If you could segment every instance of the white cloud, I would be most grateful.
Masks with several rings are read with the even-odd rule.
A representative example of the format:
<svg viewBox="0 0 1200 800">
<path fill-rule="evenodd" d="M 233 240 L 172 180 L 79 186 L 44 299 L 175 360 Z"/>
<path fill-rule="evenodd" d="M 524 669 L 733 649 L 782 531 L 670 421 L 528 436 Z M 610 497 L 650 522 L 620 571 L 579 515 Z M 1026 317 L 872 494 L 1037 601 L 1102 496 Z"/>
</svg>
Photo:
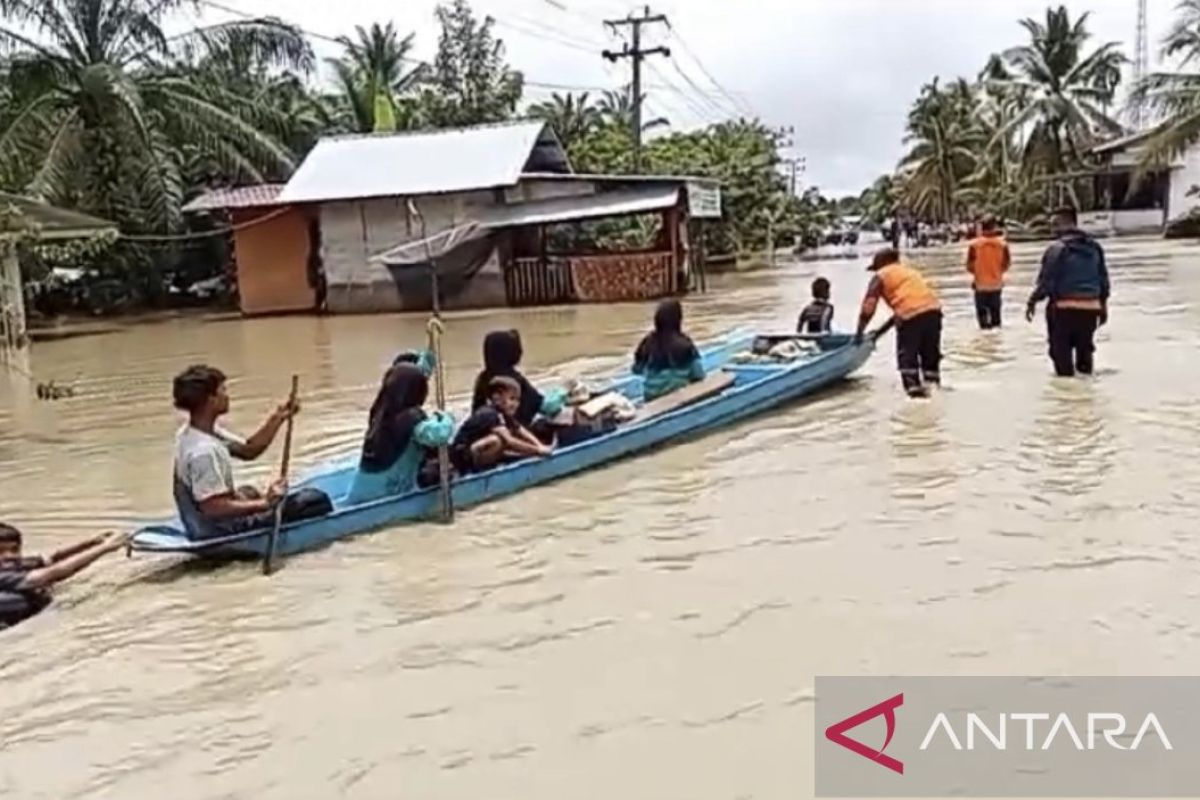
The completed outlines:
<svg viewBox="0 0 1200 800">
<path fill-rule="evenodd" d="M 935 76 L 975 75 L 989 54 L 1023 42 L 1019 18 L 1045 15 L 1046 0 L 667 0 L 650 6 L 669 15 L 676 31 L 720 82 L 772 125 L 795 127 L 796 153 L 807 157 L 806 181 L 832 193 L 855 192 L 894 165 L 900 153 L 905 112 L 922 83 Z M 626 80 L 628 62 L 613 66 L 599 57 L 600 48 L 621 46 L 605 32 L 600 20 L 627 12 L 631 6 L 616 0 L 475 0 L 476 11 L 495 16 L 511 61 L 533 82 L 616 87 Z M 429 58 L 436 48 L 435 0 L 223 0 L 224 4 L 252 13 L 277 15 L 318 33 L 337 36 L 374 21 L 393 21 L 401 31 L 416 31 L 418 57 Z M 675 62 L 709 94 L 699 95 L 665 58 L 648 59 L 649 111 L 668 116 L 677 128 L 687 128 L 716 117 L 718 108 L 731 106 L 665 29 L 647 28 L 647 41 L 672 46 Z M 1136 15 L 1136 0 L 1066 0 L 1073 15 L 1090 11 L 1096 41 L 1119 41 L 1132 57 Z M 1150 0 L 1152 49 L 1155 53 L 1174 9 L 1172 0 Z M 209 9 L 205 18 L 222 19 L 228 16 Z M 530 88 L 530 99 L 550 90 Z M 332 54 L 333 46 L 319 45 L 324 54 Z"/>
</svg>

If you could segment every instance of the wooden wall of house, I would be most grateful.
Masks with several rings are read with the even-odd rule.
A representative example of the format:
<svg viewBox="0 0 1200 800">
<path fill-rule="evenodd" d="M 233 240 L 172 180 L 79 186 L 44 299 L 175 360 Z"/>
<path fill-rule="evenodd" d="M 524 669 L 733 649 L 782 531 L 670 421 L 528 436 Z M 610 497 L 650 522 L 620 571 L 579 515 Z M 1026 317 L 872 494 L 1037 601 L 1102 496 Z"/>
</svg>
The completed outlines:
<svg viewBox="0 0 1200 800">
<path fill-rule="evenodd" d="M 322 260 L 327 287 L 327 309 L 335 313 L 356 313 L 428 309 L 429 297 L 402 297 L 386 265 L 372 263 L 372 257 L 395 246 L 422 238 L 420 219 L 411 216 L 404 198 L 382 198 L 368 200 L 325 203 L 320 208 Z M 429 236 L 467 221 L 474 209 L 496 205 L 496 196 L 491 190 L 417 198 L 418 207 L 425 220 L 425 230 Z M 498 264 L 494 256 L 461 297 L 447 298 L 446 307 L 502 305 L 504 301 L 503 287 Z M 484 284 L 495 284 L 499 291 L 487 292 Z"/>
<path fill-rule="evenodd" d="M 234 233 L 234 241 L 241 311 L 247 315 L 309 311 L 317 308 L 317 292 L 309 276 L 310 239 L 310 217 L 304 209 L 292 208 L 263 222 L 252 224 L 255 220 L 278 211 L 268 208 L 255 208 L 233 211 L 232 220 L 235 225 L 249 225 Z"/>
</svg>

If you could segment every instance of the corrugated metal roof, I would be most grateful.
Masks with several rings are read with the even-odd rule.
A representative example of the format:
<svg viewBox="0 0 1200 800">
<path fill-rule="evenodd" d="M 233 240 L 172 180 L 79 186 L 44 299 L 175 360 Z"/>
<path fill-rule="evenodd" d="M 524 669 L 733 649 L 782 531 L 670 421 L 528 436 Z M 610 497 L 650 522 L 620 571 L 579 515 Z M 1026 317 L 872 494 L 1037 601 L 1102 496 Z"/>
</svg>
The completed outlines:
<svg viewBox="0 0 1200 800">
<path fill-rule="evenodd" d="M 671 208 L 679 202 L 680 186 L 640 186 L 633 188 L 585 196 L 564 197 L 490 208 L 476 212 L 472 219 L 454 228 L 434 234 L 426 239 L 409 242 L 390 249 L 372 258 L 375 262 L 399 265 L 425 263 L 431 255 L 436 258 L 466 242 L 484 235 L 490 230 L 530 225 L 540 225 L 643 213 Z"/>
<path fill-rule="evenodd" d="M 279 196 L 284 188 L 284 184 L 262 184 L 245 187 L 212 190 L 196 198 L 184 206 L 184 212 L 195 212 L 219 209 L 235 209 L 279 205 Z"/>
<path fill-rule="evenodd" d="M 83 213 L 50 205 L 28 197 L 0 192 L 0 207 L 13 206 L 21 216 L 38 226 L 38 237 L 44 240 L 55 240 L 79 237 L 88 237 L 103 233 L 116 232 L 117 228 L 115 223 Z"/>
<path fill-rule="evenodd" d="M 643 186 L 585 196 L 571 196 L 490 208 L 475 215 L 478 222 L 485 227 L 500 228 L 535 225 L 628 215 L 671 208 L 678 203 L 680 186 Z"/>
<path fill-rule="evenodd" d="M 592 182 L 599 184 L 627 184 L 650 183 L 695 183 L 720 185 L 720 180 L 716 178 L 700 176 L 670 175 L 636 175 L 605 173 L 572 173 L 566 174 L 529 171 L 523 174 L 521 179 L 528 180 L 542 180 Z"/>
<path fill-rule="evenodd" d="M 467 191 L 516 185 L 526 167 L 570 170 L 562 146 L 542 121 L 518 122 L 430 132 L 328 138 L 321 140 L 300 166 L 279 197 L 283 203 L 317 202 L 376 197 L 414 196 Z"/>
</svg>

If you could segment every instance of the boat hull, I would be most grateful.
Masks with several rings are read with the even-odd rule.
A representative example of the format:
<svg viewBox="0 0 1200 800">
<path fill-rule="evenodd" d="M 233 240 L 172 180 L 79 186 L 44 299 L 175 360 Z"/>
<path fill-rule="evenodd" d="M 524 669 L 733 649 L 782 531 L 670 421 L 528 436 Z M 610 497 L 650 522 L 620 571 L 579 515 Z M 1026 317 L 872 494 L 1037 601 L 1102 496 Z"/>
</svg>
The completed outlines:
<svg viewBox="0 0 1200 800">
<path fill-rule="evenodd" d="M 736 383 L 719 395 L 619 429 L 613 432 L 555 452 L 551 457 L 527 460 L 455 480 L 452 487 L 455 508 L 467 508 L 664 445 L 693 437 L 747 418 L 812 393 L 848 377 L 868 359 L 875 346 L 871 340 L 856 345 L 847 336 L 829 336 L 818 356 L 788 365 L 741 365 L 730 363 L 732 355 L 747 348 L 752 337 L 731 337 L 722 345 L 705 351 L 707 366 L 733 372 Z M 331 515 L 286 526 L 280 532 L 277 552 L 289 554 L 305 551 L 354 535 L 370 532 L 403 522 L 437 517 L 441 506 L 437 487 L 351 507 L 336 507 Z M 192 542 L 173 525 L 143 529 L 135 534 L 133 549 L 148 552 L 186 552 L 209 556 L 260 556 L 266 548 L 267 534 L 263 532 L 212 542 Z M 297 485 L 317 487 L 336 499 L 344 495 L 354 468 L 348 464 L 310 476 Z M 628 377 L 616 387 L 625 392 L 640 391 L 640 382 Z"/>
</svg>

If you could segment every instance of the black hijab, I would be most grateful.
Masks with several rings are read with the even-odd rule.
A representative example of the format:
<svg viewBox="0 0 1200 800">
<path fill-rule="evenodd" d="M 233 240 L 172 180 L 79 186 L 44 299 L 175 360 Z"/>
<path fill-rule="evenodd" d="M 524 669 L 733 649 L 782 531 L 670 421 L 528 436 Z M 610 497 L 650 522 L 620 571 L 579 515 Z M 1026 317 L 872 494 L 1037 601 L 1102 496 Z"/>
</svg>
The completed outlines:
<svg viewBox="0 0 1200 800">
<path fill-rule="evenodd" d="M 639 345 L 635 354 L 635 362 L 653 370 L 674 369 L 685 369 L 698 355 L 692 340 L 682 332 L 683 313 L 681 305 L 676 299 L 663 300 L 658 306 L 654 318 L 654 331 L 646 336 Z"/>
<path fill-rule="evenodd" d="M 491 332 L 485 336 L 483 344 L 484 367 L 477 377 L 474 388 L 472 410 L 476 410 L 488 402 L 488 386 L 492 378 L 499 376 L 509 377 L 517 381 L 521 388 L 520 402 L 515 418 L 522 424 L 528 426 L 539 412 L 545 400 L 517 368 L 523 355 L 523 348 L 519 332 L 515 330 Z"/>
<path fill-rule="evenodd" d="M 417 425 L 426 418 L 422 407 L 428 395 L 428 379 L 415 365 L 402 362 L 390 368 L 383 379 L 383 383 L 371 409 L 361 457 L 361 467 L 368 472 L 380 472 L 392 467 L 407 447 Z"/>
</svg>

